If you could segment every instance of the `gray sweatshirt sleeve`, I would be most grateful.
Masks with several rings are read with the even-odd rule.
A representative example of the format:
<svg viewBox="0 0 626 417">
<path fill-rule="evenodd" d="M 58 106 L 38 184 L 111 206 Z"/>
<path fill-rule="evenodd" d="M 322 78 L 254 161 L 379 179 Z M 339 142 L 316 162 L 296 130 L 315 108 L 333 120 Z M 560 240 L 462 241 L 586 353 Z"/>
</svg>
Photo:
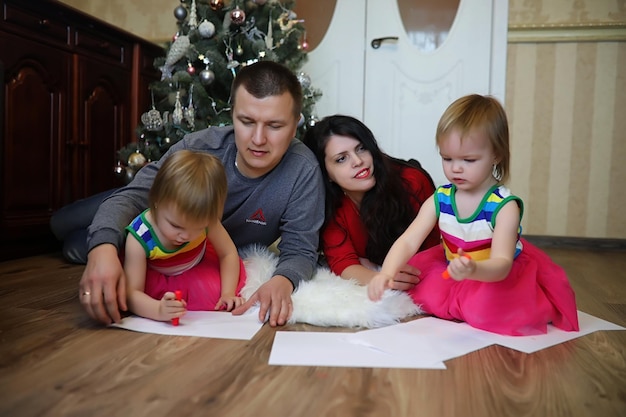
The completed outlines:
<svg viewBox="0 0 626 417">
<path fill-rule="evenodd" d="M 293 284 L 296 289 L 301 281 L 308 280 L 312 277 L 318 258 L 319 232 L 324 220 L 324 201 L 325 196 L 322 176 L 317 162 L 311 154 L 312 161 L 305 165 L 299 164 L 296 169 L 281 174 L 297 177 L 289 200 L 281 221 L 280 231 L 281 239 L 278 246 L 280 252 L 278 265 L 274 274 L 286 276 Z M 300 143 L 296 146 L 306 146 Z"/>
</svg>

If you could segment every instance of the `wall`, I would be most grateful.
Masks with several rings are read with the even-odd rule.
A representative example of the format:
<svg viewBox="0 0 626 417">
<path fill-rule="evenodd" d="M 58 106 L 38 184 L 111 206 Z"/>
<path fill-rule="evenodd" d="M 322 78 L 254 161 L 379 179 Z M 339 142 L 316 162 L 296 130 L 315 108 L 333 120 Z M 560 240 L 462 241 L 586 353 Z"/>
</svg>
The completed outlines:
<svg viewBox="0 0 626 417">
<path fill-rule="evenodd" d="M 512 178 L 510 186 L 525 201 L 526 209 L 523 225 L 525 234 L 599 238 L 626 238 L 626 144 L 626 3 L 622 0 L 510 0 L 507 72 L 506 108 L 510 119 L 512 147 Z M 64 2 L 153 41 L 162 42 L 171 39 L 176 30 L 173 11 L 179 0 L 110 0 L 106 2 L 95 0 L 62 0 Z"/>
<path fill-rule="evenodd" d="M 159 43 L 171 40 L 177 29 L 176 22 L 173 11 L 181 2 L 177 0 L 108 0 L 104 1 L 98 0 L 58 0 L 63 3 L 97 17 L 102 20 L 149 40 Z"/>
<path fill-rule="evenodd" d="M 507 74 L 506 107 L 510 120 L 513 159 L 511 188 L 523 198 L 526 204 L 524 227 L 527 234 L 605 238 L 626 238 L 626 193 L 626 88 L 626 5 L 624 1 L 596 0 L 577 1 L 557 0 L 510 0 Z"/>
</svg>

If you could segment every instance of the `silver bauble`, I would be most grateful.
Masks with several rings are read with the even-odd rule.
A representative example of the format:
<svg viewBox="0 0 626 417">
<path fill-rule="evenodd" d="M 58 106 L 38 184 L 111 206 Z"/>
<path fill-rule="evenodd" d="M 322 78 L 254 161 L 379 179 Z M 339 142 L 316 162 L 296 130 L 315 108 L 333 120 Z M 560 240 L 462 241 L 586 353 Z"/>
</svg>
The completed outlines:
<svg viewBox="0 0 626 417">
<path fill-rule="evenodd" d="M 199 76 L 201 83 L 201 84 L 206 86 L 209 85 L 214 82 L 215 78 L 215 75 L 213 71 L 209 69 L 205 69 L 200 72 Z"/>
<path fill-rule="evenodd" d="M 215 33 L 215 26 L 212 22 L 205 20 L 198 26 L 198 31 L 201 36 L 205 38 L 211 38 Z"/>
<path fill-rule="evenodd" d="M 186 8 L 180 5 L 174 9 L 174 16 L 175 16 L 177 20 L 182 21 L 186 18 L 188 13 Z"/>
</svg>

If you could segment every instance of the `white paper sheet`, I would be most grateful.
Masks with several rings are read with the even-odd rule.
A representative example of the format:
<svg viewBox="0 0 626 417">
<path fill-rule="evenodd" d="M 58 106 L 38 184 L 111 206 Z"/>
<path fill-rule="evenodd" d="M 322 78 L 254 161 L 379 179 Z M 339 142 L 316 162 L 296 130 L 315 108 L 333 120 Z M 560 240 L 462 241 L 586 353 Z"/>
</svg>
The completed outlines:
<svg viewBox="0 0 626 417">
<path fill-rule="evenodd" d="M 432 362 L 413 354 L 397 355 L 392 355 L 370 347 L 353 342 L 349 340 L 349 333 L 319 332 L 277 331 L 269 359 L 269 365 L 319 366 L 338 367 L 400 368 L 445 369 L 445 365 L 441 362 Z"/>
<path fill-rule="evenodd" d="M 465 323 L 460 323 L 429 317 L 387 327 L 350 333 L 282 332 L 277 332 L 268 364 L 275 365 L 400 368 L 445 369 L 445 361 L 491 345 L 497 344 L 527 353 L 531 353 L 601 330 L 626 330 L 626 328 L 578 311 L 580 332 L 566 332 L 549 325 L 547 334 L 534 336 L 504 336 L 476 329 Z"/>
<path fill-rule="evenodd" d="M 497 344 L 527 353 L 532 353 L 591 333 L 600 330 L 626 330 L 625 328 L 582 312 L 578 311 L 579 324 L 580 330 L 576 332 L 567 332 L 548 324 L 548 331 L 545 335 L 522 336 L 505 336 L 477 329 L 472 327 L 466 323 L 460 323 L 429 317 L 415 320 L 410 322 L 372 330 L 367 330 L 355 333 L 351 337 L 391 354 L 404 352 L 408 345 L 421 352 L 430 349 L 436 349 L 440 352 L 424 352 L 433 358 L 440 357 L 442 361 L 460 356 L 493 344 Z"/>
<path fill-rule="evenodd" d="M 110 326 L 139 332 L 181 336 L 192 336 L 227 339 L 250 340 L 260 330 L 263 325 L 258 318 L 258 307 L 249 309 L 244 315 L 235 316 L 228 312 L 218 311 L 190 311 L 180 318 L 178 326 L 174 326 L 169 322 L 156 321 L 136 316 L 125 317 L 120 324 L 114 324 Z"/>
<path fill-rule="evenodd" d="M 567 332 L 548 324 L 548 333 L 544 335 L 526 336 L 506 336 L 491 333 L 472 328 L 465 323 L 458 323 L 462 326 L 474 330 L 475 336 L 487 341 L 526 353 L 533 353 L 546 348 L 575 339 L 600 330 L 626 330 L 626 328 L 590 315 L 578 310 L 579 328 L 579 332 Z"/>
<path fill-rule="evenodd" d="M 351 334 L 349 338 L 354 343 L 361 342 L 393 355 L 407 355 L 418 356 L 425 361 L 432 362 L 444 361 L 490 346 L 493 342 L 479 338 L 470 326 L 465 327 L 455 322 L 430 317 L 426 317 L 405 323 L 390 326 L 371 330 L 366 330 Z"/>
</svg>

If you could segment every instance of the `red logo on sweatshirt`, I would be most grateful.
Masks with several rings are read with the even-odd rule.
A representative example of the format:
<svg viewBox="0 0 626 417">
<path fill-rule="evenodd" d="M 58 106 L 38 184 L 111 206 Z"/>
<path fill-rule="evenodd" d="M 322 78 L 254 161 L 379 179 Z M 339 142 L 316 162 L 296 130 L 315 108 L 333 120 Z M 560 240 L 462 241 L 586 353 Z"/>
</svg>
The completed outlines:
<svg viewBox="0 0 626 417">
<path fill-rule="evenodd" d="M 246 222 L 258 224 L 262 225 L 266 225 L 266 221 L 263 212 L 261 208 L 258 208 L 247 220 L 246 218 Z"/>
</svg>

